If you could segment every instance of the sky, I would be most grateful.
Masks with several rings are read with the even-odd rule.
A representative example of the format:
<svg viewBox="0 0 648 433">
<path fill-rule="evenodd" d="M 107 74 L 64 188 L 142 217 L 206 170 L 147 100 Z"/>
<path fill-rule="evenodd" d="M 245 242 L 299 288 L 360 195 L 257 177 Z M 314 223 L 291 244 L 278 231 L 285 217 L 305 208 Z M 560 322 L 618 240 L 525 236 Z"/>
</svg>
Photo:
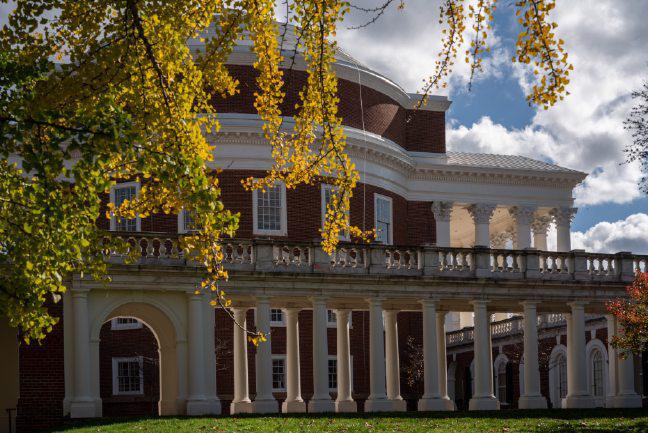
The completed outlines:
<svg viewBox="0 0 648 433">
<path fill-rule="evenodd" d="M 526 69 L 511 62 L 518 27 L 511 0 L 499 1 L 493 28 L 489 33 L 490 55 L 485 58 L 483 71 L 475 78 L 471 92 L 466 88 L 470 71 L 463 58 L 464 46 L 446 88 L 438 93 L 446 95 L 454 102 L 447 114 L 447 144 L 449 150 L 474 152 L 523 155 L 589 173 L 588 177 L 574 192 L 575 204 L 579 209 L 572 226 L 572 247 L 597 252 L 629 251 L 648 254 L 648 197 L 641 194 L 638 185 L 641 174 L 638 164 L 626 164 L 623 149 L 632 139 L 622 125 L 634 103 L 630 95 L 648 78 L 648 27 L 645 23 L 648 16 L 648 0 L 558 0 L 552 17 L 558 24 L 557 33 L 565 42 L 565 48 L 574 67 L 568 89 L 571 93 L 566 99 L 547 111 L 528 107 L 525 97 L 533 83 L 533 75 Z M 398 83 L 408 92 L 420 91 L 425 78 L 432 74 L 440 47 L 441 26 L 438 22 L 439 0 L 405 0 L 405 9 L 390 8 L 375 24 L 356 30 L 346 28 L 366 22 L 367 16 L 355 11 L 339 26 L 338 44 L 361 62 Z M 384 0 L 353 0 L 356 5 L 370 7 L 382 4 Z M 11 5 L 0 4 L 0 25 L 4 24 Z M 468 24 L 467 41 L 472 32 Z M 474 4 L 477 0 L 464 0 Z"/>
<path fill-rule="evenodd" d="M 632 139 L 622 126 L 634 103 L 630 95 L 648 78 L 648 27 L 645 23 L 648 16 L 648 2 L 641 0 L 557 0 L 553 18 L 558 24 L 557 36 L 565 40 L 565 47 L 574 66 L 568 90 L 571 94 L 563 101 L 546 111 L 528 107 L 525 96 L 533 84 L 533 76 L 524 68 L 511 62 L 519 26 L 514 15 L 513 1 L 498 1 L 493 28 L 489 35 L 491 54 L 484 61 L 484 70 L 473 83 L 471 92 L 466 88 L 470 72 L 463 58 L 466 47 L 462 48 L 447 89 L 437 93 L 447 95 L 453 102 L 447 114 L 447 144 L 449 150 L 474 152 L 523 155 L 589 173 L 587 179 L 574 191 L 575 205 L 579 210 L 573 222 L 572 247 L 595 252 L 631 251 L 648 255 L 648 198 L 640 193 L 638 184 L 641 174 L 638 164 L 626 164 L 623 149 Z M 438 22 L 438 3 L 427 0 L 406 0 L 404 10 L 392 9 L 373 25 L 359 30 L 341 29 L 338 36 L 339 45 L 360 61 L 400 84 L 408 93 L 420 90 L 424 79 L 434 71 L 434 62 L 440 47 L 440 26 Z M 361 13 L 352 12 L 345 27 L 361 24 L 366 19 Z M 368 6 L 383 2 L 359 0 L 358 4 Z"/>
</svg>

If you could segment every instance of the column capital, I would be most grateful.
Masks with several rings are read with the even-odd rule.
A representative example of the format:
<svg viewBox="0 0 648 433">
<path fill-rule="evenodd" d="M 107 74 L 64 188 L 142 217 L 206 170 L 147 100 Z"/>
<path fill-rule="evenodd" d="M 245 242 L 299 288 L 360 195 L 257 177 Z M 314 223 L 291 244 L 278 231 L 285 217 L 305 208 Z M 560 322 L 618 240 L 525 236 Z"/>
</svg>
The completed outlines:
<svg viewBox="0 0 648 433">
<path fill-rule="evenodd" d="M 486 224 L 490 223 L 490 220 L 496 207 L 496 204 L 486 203 L 478 203 L 467 206 L 466 209 L 474 220 L 475 224 Z"/>
<path fill-rule="evenodd" d="M 536 215 L 531 223 L 531 229 L 534 234 L 542 234 L 546 235 L 548 229 L 551 222 L 551 217 L 547 215 L 540 216 Z"/>
<path fill-rule="evenodd" d="M 558 207 L 553 209 L 550 213 L 557 225 L 566 225 L 571 224 L 571 222 L 578 210 L 578 208 L 566 207 Z"/>
<path fill-rule="evenodd" d="M 271 296 L 267 295 L 257 295 L 255 298 L 257 304 L 264 303 L 270 303 L 271 299 Z"/>
<path fill-rule="evenodd" d="M 366 302 L 374 306 L 378 306 L 382 307 L 383 301 L 384 303 L 385 299 L 384 297 L 369 297 L 371 298 L 366 298 Z"/>
<path fill-rule="evenodd" d="M 451 218 L 452 213 L 454 204 L 454 202 L 450 201 L 436 201 L 432 203 L 431 209 L 435 218 L 435 220 L 449 222 Z"/>
<path fill-rule="evenodd" d="M 509 214 L 516 219 L 516 223 L 521 224 L 530 224 L 533 219 L 534 213 L 536 210 L 536 208 L 531 206 L 514 206 L 509 209 Z"/>
<path fill-rule="evenodd" d="M 303 309 L 296 307 L 283 307 L 282 310 L 286 316 L 291 316 L 298 315 L 298 313 Z"/>
<path fill-rule="evenodd" d="M 436 310 L 436 307 L 439 302 L 437 299 L 422 299 L 418 301 L 423 307 L 435 307 Z"/>
<path fill-rule="evenodd" d="M 523 307 L 530 306 L 537 307 L 537 305 L 541 304 L 541 301 L 533 300 L 527 300 L 519 302 L 521 304 L 519 305 L 525 306 Z"/>
<path fill-rule="evenodd" d="M 482 307 L 486 308 L 488 303 L 492 302 L 489 300 L 472 300 L 468 302 L 475 307 Z"/>
<path fill-rule="evenodd" d="M 80 288 L 77 288 L 70 290 L 70 293 L 73 298 L 87 298 L 88 294 L 90 290 L 85 288 L 79 289 Z"/>
<path fill-rule="evenodd" d="M 328 297 L 324 296 L 314 296 L 309 298 L 312 303 L 316 305 L 322 305 L 322 304 L 326 305 L 329 299 Z"/>
<path fill-rule="evenodd" d="M 490 240 L 492 248 L 500 249 L 504 249 L 506 247 L 506 243 L 510 238 L 513 242 L 516 234 L 510 228 L 503 231 L 496 233 L 490 234 Z"/>
<path fill-rule="evenodd" d="M 589 302 L 585 301 L 574 301 L 566 304 L 567 305 L 571 308 L 573 309 L 577 308 L 581 308 L 584 309 L 585 305 L 589 304 Z"/>
</svg>

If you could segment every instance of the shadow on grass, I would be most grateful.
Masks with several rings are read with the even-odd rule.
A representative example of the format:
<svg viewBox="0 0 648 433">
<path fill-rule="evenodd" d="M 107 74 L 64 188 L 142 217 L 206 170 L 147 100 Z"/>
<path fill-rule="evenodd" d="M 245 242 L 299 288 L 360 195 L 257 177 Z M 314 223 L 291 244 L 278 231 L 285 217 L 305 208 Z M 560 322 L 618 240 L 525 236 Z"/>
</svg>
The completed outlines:
<svg viewBox="0 0 648 433">
<path fill-rule="evenodd" d="M 242 414 L 234 416 L 224 415 L 208 417 L 185 417 L 181 416 L 159 417 L 124 417 L 77 420 L 68 419 L 61 425 L 46 431 L 51 432 L 61 432 L 72 428 L 95 427 L 105 426 L 122 423 L 135 423 L 145 421 L 159 421 L 215 419 L 262 419 L 267 418 L 302 419 L 345 419 L 354 420 L 387 418 L 392 419 L 406 418 L 437 419 L 482 419 L 486 418 L 504 420 L 511 419 L 536 419 L 540 422 L 535 427 L 534 431 L 538 433 L 597 433 L 618 432 L 623 433 L 648 432 L 648 411 L 644 409 L 600 409 L 566 410 L 514 410 L 492 411 L 422 412 L 349 413 L 299 414 Z M 615 425 L 612 429 L 609 424 L 614 418 L 627 421 L 642 417 L 629 425 Z M 606 425 L 599 425 L 596 419 L 607 419 Z M 576 424 L 574 420 L 582 420 Z M 547 421 L 545 425 L 541 420 Z"/>
</svg>

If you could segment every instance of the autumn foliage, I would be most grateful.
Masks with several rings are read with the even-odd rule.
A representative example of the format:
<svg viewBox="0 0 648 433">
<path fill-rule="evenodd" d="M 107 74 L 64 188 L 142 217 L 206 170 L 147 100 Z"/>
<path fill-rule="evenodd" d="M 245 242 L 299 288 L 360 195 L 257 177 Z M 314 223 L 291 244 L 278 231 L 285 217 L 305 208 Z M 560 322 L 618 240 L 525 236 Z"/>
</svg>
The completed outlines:
<svg viewBox="0 0 648 433">
<path fill-rule="evenodd" d="M 611 342 L 614 347 L 628 350 L 638 355 L 648 348 L 648 272 L 639 272 L 636 277 L 632 285 L 627 287 L 629 298 L 616 300 L 608 304 L 608 309 L 617 319 L 623 330 L 621 334 L 614 337 Z"/>
</svg>

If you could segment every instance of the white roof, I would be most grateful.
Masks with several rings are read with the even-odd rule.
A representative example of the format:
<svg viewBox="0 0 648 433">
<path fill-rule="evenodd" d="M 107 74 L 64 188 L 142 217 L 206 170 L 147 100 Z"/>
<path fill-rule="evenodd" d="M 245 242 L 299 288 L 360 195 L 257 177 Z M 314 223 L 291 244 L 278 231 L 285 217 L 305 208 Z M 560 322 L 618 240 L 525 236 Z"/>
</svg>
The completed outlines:
<svg viewBox="0 0 648 433">
<path fill-rule="evenodd" d="M 579 171 L 566 168 L 553 164 L 521 156 L 462 152 L 453 152 L 449 151 L 447 154 L 447 165 L 493 168 L 545 171 L 544 172 L 580 173 Z"/>
</svg>

